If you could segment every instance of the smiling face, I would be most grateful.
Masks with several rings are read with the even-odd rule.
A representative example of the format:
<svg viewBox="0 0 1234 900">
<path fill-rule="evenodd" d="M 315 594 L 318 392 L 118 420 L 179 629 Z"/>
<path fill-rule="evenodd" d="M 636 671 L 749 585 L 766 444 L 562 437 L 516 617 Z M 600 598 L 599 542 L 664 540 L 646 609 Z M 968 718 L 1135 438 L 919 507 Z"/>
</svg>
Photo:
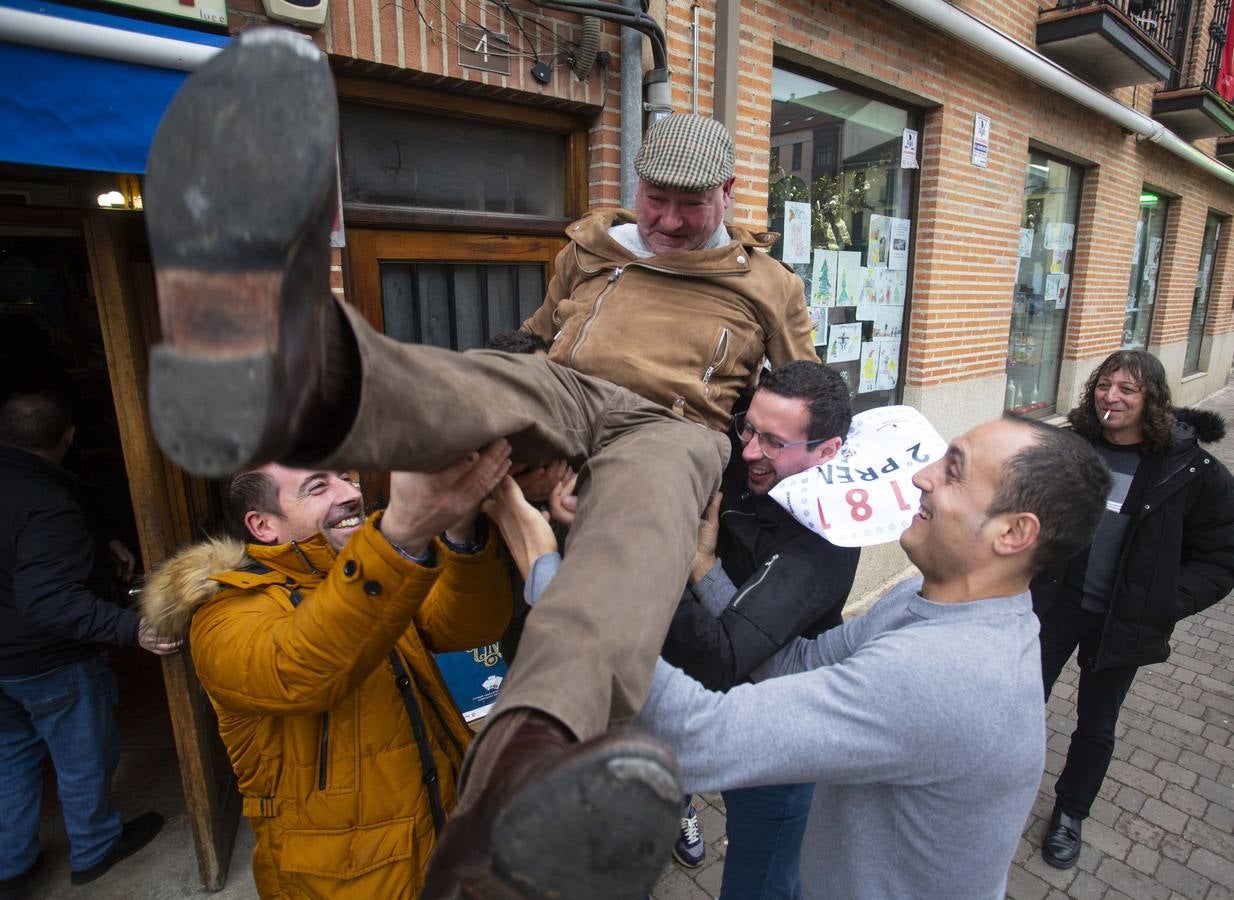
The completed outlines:
<svg viewBox="0 0 1234 900">
<path fill-rule="evenodd" d="M 657 255 L 679 250 L 698 250 L 717 229 L 729 204 L 733 178 L 722 185 L 704 191 L 688 191 L 679 189 L 658 187 L 640 179 L 636 190 L 635 205 L 638 231 L 647 247 Z"/>
<path fill-rule="evenodd" d="M 1127 445 L 1139 443 L 1143 439 L 1144 397 L 1142 386 L 1130 373 L 1122 369 L 1115 369 L 1100 376 L 1093 389 L 1093 402 L 1097 418 L 1101 425 L 1103 434 L 1111 443 Z"/>
<path fill-rule="evenodd" d="M 1034 441 L 1032 431 L 1008 420 L 997 420 L 974 428 L 951 443 L 945 455 L 917 473 L 912 482 L 921 490 L 920 509 L 908 529 L 901 535 L 900 542 L 910 559 L 923 573 L 926 583 L 950 582 L 964 584 L 971 573 L 995 564 L 1002 557 L 996 545 L 1007 526 L 1006 516 L 989 516 L 988 512 L 1001 484 L 1005 464 Z"/>
<path fill-rule="evenodd" d="M 320 532 L 336 551 L 341 549 L 353 533 L 362 526 L 364 520 L 361 492 L 348 473 L 293 469 L 271 463 L 262 469 L 277 485 L 279 512 L 249 511 L 245 517 L 245 523 L 255 538 L 266 544 L 279 544 L 291 541 L 305 541 Z"/>
<path fill-rule="evenodd" d="M 782 448 L 775 459 L 770 459 L 765 455 L 763 437 L 754 437 L 743 447 L 742 456 L 747 465 L 747 486 L 751 493 L 758 495 L 765 494 L 784 478 L 797 474 L 828 459 L 836 453 L 841 442 L 838 437 L 814 444 L 803 444 L 809 437 L 810 415 L 808 402 L 802 398 L 785 397 L 761 388 L 755 393 L 744 421 L 759 434 L 783 444 L 800 444 Z"/>
</svg>

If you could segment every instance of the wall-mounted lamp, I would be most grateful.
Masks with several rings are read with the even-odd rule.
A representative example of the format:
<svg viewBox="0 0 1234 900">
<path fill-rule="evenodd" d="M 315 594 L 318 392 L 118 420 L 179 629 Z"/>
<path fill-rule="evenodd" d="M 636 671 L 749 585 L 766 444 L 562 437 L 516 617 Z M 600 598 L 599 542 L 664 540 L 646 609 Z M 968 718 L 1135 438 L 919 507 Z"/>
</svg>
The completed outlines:
<svg viewBox="0 0 1234 900">
<path fill-rule="evenodd" d="M 98 206 L 105 208 L 123 208 L 127 206 L 124 196 L 118 190 L 114 190 L 99 195 L 97 199 Z"/>
</svg>

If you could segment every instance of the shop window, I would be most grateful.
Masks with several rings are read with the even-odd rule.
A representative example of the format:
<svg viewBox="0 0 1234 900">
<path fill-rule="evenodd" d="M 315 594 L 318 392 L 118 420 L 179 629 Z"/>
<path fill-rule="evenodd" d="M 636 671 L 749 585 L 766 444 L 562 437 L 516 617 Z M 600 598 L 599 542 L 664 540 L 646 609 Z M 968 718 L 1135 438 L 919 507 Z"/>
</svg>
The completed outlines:
<svg viewBox="0 0 1234 900">
<path fill-rule="evenodd" d="M 1055 407 L 1065 329 L 1082 175 L 1080 169 L 1036 151 L 1031 151 L 1026 171 L 1023 220 L 1020 227 L 1017 276 L 1013 296 L 1008 351 L 1005 408 L 1018 413 L 1042 416 L 1052 413 Z"/>
<path fill-rule="evenodd" d="M 366 104 L 344 103 L 340 111 L 342 142 L 342 186 L 344 202 L 380 206 L 555 217 L 566 216 L 566 181 L 567 135 L 500 124 Z"/>
<path fill-rule="evenodd" d="M 1131 274 L 1127 297 L 1122 338 L 1122 349 L 1146 349 L 1149 340 L 1169 201 L 1146 188 L 1140 194 L 1140 213 L 1133 250 Z"/>
<path fill-rule="evenodd" d="M 1201 251 L 1201 258 L 1196 277 L 1192 308 L 1188 330 L 1188 337 L 1183 370 L 1184 375 L 1192 374 L 1201 370 L 1202 347 L 1217 251 L 1222 229 L 1222 220 L 1214 214 L 1208 213 Z"/>
<path fill-rule="evenodd" d="M 773 152 L 768 205 L 769 228 L 783 235 L 771 251 L 803 278 L 819 357 L 846 379 L 856 412 L 898 402 L 911 279 L 911 247 L 917 169 L 901 167 L 905 128 L 920 131 L 920 113 L 869 94 L 776 66 L 772 73 L 771 143 L 774 147 L 812 145 L 804 155 L 809 169 L 786 172 Z"/>
</svg>

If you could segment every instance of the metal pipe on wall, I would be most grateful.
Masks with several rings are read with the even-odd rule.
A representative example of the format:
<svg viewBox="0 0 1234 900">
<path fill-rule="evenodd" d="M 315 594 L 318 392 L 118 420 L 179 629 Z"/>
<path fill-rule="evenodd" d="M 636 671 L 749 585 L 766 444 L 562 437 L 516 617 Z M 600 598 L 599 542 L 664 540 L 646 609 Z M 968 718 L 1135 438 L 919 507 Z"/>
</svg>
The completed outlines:
<svg viewBox="0 0 1234 900">
<path fill-rule="evenodd" d="M 1065 69 L 1033 50 L 1024 46 L 981 21 L 941 0 L 888 0 L 894 5 L 923 21 L 994 58 L 1014 71 L 1116 123 L 1125 130 L 1145 138 L 1229 184 L 1234 184 L 1234 170 L 1203 153 L 1150 117 L 1126 106 L 1077 78 Z"/>
<path fill-rule="evenodd" d="M 638 178 L 633 165 L 642 140 L 643 68 L 643 34 L 624 25 L 621 32 L 621 130 L 620 134 L 621 178 L 621 206 L 633 209 Z M 640 0 L 627 0 L 626 5 L 637 11 L 641 9 Z"/>
</svg>

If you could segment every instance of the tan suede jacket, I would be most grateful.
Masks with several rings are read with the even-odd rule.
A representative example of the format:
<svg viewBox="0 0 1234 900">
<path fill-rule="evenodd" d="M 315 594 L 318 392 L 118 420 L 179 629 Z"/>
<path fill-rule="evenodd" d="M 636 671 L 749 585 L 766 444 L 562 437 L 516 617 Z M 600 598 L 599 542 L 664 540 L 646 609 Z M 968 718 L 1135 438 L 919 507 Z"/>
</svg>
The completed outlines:
<svg viewBox="0 0 1234 900">
<path fill-rule="evenodd" d="M 732 242 L 714 250 L 677 251 L 640 260 L 607 234 L 611 226 L 635 221 L 631 211 L 612 209 L 593 212 L 567 227 L 571 243 L 560 252 L 544 304 L 520 326 L 550 342 L 550 360 L 621 385 L 688 418 L 720 431 L 729 427 L 733 405 L 741 389 L 755 380 L 765 357 L 774 367 L 796 359 L 816 360 L 801 279 L 764 251 L 777 235 L 754 235 L 739 227 L 728 226 Z"/>
</svg>

